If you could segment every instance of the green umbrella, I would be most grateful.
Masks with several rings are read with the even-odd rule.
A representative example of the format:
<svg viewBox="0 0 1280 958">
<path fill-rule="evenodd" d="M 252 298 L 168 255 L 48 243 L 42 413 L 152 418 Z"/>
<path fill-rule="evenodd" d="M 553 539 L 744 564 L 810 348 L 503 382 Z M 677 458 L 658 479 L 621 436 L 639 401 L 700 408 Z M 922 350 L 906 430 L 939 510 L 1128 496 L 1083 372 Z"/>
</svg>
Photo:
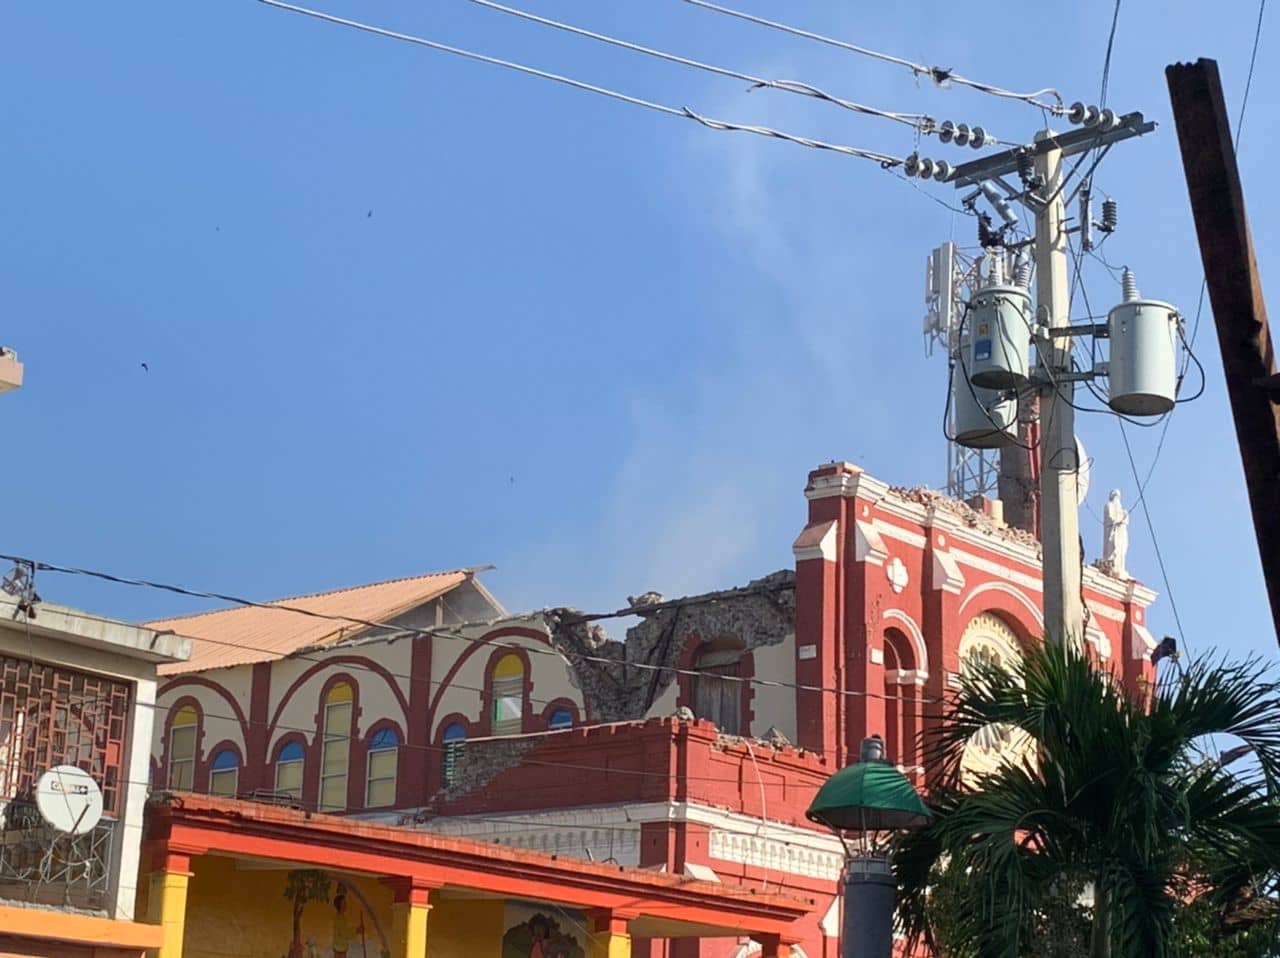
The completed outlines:
<svg viewBox="0 0 1280 958">
<path fill-rule="evenodd" d="M 925 825 L 931 816 L 916 790 L 901 772 L 886 761 L 862 761 L 845 768 L 830 777 L 818 792 L 806 813 L 809 819 L 837 831 L 883 831 L 909 828 Z"/>
</svg>

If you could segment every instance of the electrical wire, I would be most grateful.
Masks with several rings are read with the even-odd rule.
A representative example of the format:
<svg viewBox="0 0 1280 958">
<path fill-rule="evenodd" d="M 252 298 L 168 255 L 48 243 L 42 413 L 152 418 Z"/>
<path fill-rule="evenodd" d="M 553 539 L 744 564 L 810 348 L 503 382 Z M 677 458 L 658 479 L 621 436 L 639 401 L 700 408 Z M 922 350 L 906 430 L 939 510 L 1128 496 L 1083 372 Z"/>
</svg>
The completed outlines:
<svg viewBox="0 0 1280 958">
<path fill-rule="evenodd" d="M 1239 148 L 1254 74 L 1262 27 L 1267 0 L 1260 0 L 1251 54 L 1241 106 L 1237 121 L 1233 147 L 1238 159 Z M 1197 309 L 1189 344 L 1194 346 L 1198 333 L 1207 284 L 1207 276 L 1202 281 Z"/>
<path fill-rule="evenodd" d="M 1247 109 L 1256 62 L 1265 10 L 1267 0 L 1260 0 L 1259 8 L 1251 54 L 1239 117 L 1237 123 L 1235 142 L 1232 148 L 1238 151 L 1244 121 Z"/>
<path fill-rule="evenodd" d="M 622 661 L 608 657 L 577 652 L 563 653 L 551 647 L 519 646 L 471 636 L 444 628 L 405 627 L 351 616 L 323 613 L 281 603 L 265 603 L 234 596 L 141 579 L 129 578 L 95 570 L 58 565 L 25 557 L 0 554 L 0 560 L 33 565 L 39 571 L 83 576 L 129 586 L 154 589 L 190 597 L 225 601 L 237 606 L 276 610 L 394 633 L 393 638 L 432 637 L 463 642 L 498 649 L 519 649 L 527 653 L 552 656 L 563 662 L 575 659 L 648 671 L 695 677 L 701 674 L 697 670 L 632 661 Z M 884 701 L 917 700 L 912 697 L 783 682 L 778 680 L 724 675 L 719 677 L 726 681 Z M 760 588 L 731 594 L 721 593 L 713 597 L 699 597 L 642 607 L 631 610 L 651 612 L 658 609 L 720 601 L 737 594 L 760 594 L 767 590 Z M 265 652 L 275 658 L 281 657 L 279 651 L 199 637 L 198 641 L 249 651 Z M 585 622 L 618 617 L 627 613 L 620 612 L 580 615 L 571 618 L 573 622 Z M 294 653 L 288 658 L 324 664 L 328 659 L 310 658 L 304 653 Z M 396 678 L 420 681 L 429 680 L 401 673 L 387 673 Z M 327 647 L 325 651 L 348 647 L 335 644 Z M 789 584 L 772 591 L 782 591 L 794 587 Z"/>
<path fill-rule="evenodd" d="M 1113 49 L 1121 6 L 1121 0 L 1116 0 L 1103 65 L 1099 103 L 1100 108 L 1106 105 Z"/>
<path fill-rule="evenodd" d="M 1056 89 L 1048 88 L 1028 93 L 1021 93 L 966 78 L 949 69 L 919 63 L 851 43 L 723 6 L 706 0 L 684 0 L 690 4 L 732 17 L 839 48 L 843 50 L 907 68 L 916 76 L 927 76 L 940 86 L 952 83 L 968 87 L 991 95 L 1022 101 L 1058 116 L 1065 114 L 1062 96 Z M 1043 97 L 1052 97 L 1052 102 L 1045 101 Z"/>
<path fill-rule="evenodd" d="M 903 164 L 903 159 L 877 152 L 792 134 L 767 127 L 734 123 L 702 115 L 686 107 L 678 108 L 645 99 L 548 71 L 411 35 L 277 0 L 257 0 L 262 4 L 337 25 L 383 37 L 393 39 L 562 84 L 632 105 L 646 108 L 663 114 L 692 120 L 710 129 L 728 132 L 744 132 L 772 138 L 815 149 L 833 152 L 876 162 L 886 169 Z"/>
<path fill-rule="evenodd" d="M 1148 501 L 1144 494 L 1140 500 L 1141 505 L 1165 588 L 1178 632 L 1179 642 L 1189 655 L 1192 649 L 1187 643 L 1175 596 L 1168 575 L 1167 568 L 1158 541 L 1153 520 L 1151 519 Z M 1134 480 L 1140 482 L 1139 474 L 1125 427 L 1124 422 L 1117 420 Z"/>
<path fill-rule="evenodd" d="M 1126 417 L 1117 415 L 1116 420 L 1125 447 L 1133 478 L 1139 489 L 1139 498 L 1134 508 L 1141 506 L 1166 591 L 1177 629 L 1180 645 L 1190 653 L 1190 647 L 1186 644 L 1185 634 L 1165 562 L 1159 545 L 1154 523 L 1150 516 L 1149 505 L 1145 496 L 1146 484 L 1150 482 L 1152 472 L 1148 473 L 1147 483 L 1143 482 L 1140 476 L 1125 427 Z M 1089 303 L 1086 286 L 1081 282 L 1080 289 L 1087 313 L 1093 314 L 1093 309 Z M 1151 471 L 1154 472 L 1154 460 Z"/>
<path fill-rule="evenodd" d="M 936 134 L 937 126 L 934 119 L 925 114 L 888 111 L 847 100 L 800 81 L 766 79 L 732 69 L 689 58 L 586 29 L 489 0 L 468 0 L 470 2 L 492 10 L 659 59 L 752 84 L 752 89 L 761 88 L 773 89 L 814 98 L 839 106 L 852 112 L 886 119 L 910 126 L 922 134 Z M 988 134 L 988 141 L 994 144 L 1000 142 Z"/>
</svg>

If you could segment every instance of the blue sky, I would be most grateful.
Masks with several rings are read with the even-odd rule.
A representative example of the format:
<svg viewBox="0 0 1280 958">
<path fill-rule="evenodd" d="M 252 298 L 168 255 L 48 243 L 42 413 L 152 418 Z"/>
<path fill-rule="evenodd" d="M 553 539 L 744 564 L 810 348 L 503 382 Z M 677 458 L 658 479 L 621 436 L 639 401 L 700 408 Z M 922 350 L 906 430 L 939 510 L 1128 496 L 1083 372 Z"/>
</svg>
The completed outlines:
<svg viewBox="0 0 1280 958">
<path fill-rule="evenodd" d="M 955 201 L 951 187 L 911 185 L 859 160 L 728 133 L 239 0 L 212 3 L 23 4 L 8 11 L 0 52 L 6 140 L 0 210 L 0 337 L 27 363 L 27 386 L 1 398 L 8 428 L 4 551 L 264 598 L 470 564 L 496 563 L 486 580 L 507 606 L 616 607 L 646 588 L 672 595 L 735 584 L 790 564 L 789 544 L 805 520 L 805 472 L 829 458 L 849 459 L 897 485 L 943 483 L 945 362 L 925 357 L 920 329 L 924 255 L 941 240 L 972 242 L 972 224 L 927 197 Z M 1106 253 L 1136 269 L 1143 292 L 1195 311 L 1201 270 L 1162 70 L 1170 61 L 1218 58 L 1233 113 L 1242 94 L 1257 4 L 1126 1 L 1116 37 L 1110 104 L 1158 120 L 1157 133 L 1114 149 L 1096 176 L 1099 189 L 1119 198 L 1121 228 Z M 1210 377 L 1204 398 L 1177 410 L 1147 497 L 1191 649 L 1276 652 L 1208 309 L 1197 346 Z M 674 105 L 904 156 L 914 145 L 909 128 L 612 49 L 454 0 L 329 0 L 324 9 L 574 75 Z M 743 8 L 1017 89 L 1057 86 L 1068 100 L 1096 101 L 1112 3 L 1024 4 L 1010 17 L 946 7 L 739 0 Z M 760 75 L 804 80 L 878 106 L 980 124 L 1006 140 L 1027 140 L 1043 124 L 1037 110 L 961 89 L 937 90 L 896 68 L 720 17 L 674 0 L 528 0 L 527 9 Z M 1280 207 L 1271 170 L 1277 73 L 1266 24 L 1240 157 L 1261 273 L 1275 285 Z M 1137 493 L 1114 420 L 1082 416 L 1078 429 L 1096 463 L 1083 527 L 1090 559 L 1099 552 L 1101 506 L 1113 485 Z M 135 620 L 193 608 L 172 596 L 45 576 L 44 597 Z M 1134 516 L 1130 569 L 1165 594 L 1146 523 Z M 1085 282 L 1096 311 L 1120 295 L 1105 269 L 1088 266 Z M 1143 476 L 1155 452 L 1158 430 L 1130 431 Z M 1168 599 L 1161 595 L 1153 626 L 1174 632 Z M 974 154 L 930 143 L 927 152 L 961 161 Z"/>
</svg>

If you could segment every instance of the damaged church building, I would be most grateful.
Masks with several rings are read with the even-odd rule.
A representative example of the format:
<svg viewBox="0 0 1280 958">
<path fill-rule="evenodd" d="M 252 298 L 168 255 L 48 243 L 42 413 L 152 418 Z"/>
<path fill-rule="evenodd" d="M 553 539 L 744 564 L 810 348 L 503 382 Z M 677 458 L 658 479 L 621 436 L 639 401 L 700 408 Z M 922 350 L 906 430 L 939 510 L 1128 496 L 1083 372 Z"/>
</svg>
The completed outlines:
<svg viewBox="0 0 1280 958">
<path fill-rule="evenodd" d="M 162 666 L 151 774 L 156 792 L 197 794 L 324 819 L 329 815 L 359 819 L 350 826 L 423 834 L 425 841 L 478 841 L 539 863 L 578 861 L 591 874 L 602 868 L 702 894 L 755 895 L 775 909 L 758 927 L 666 926 L 618 910 L 608 954 L 676 958 L 736 958 L 753 955 L 838 956 L 841 844 L 803 814 L 829 775 L 855 760 L 863 737 L 881 735 L 889 757 L 919 786 L 926 782 L 918 741 L 968 657 L 1009 662 L 1042 636 L 1041 558 L 1035 537 L 933 492 L 894 488 L 851 464 L 834 461 L 809 473 L 789 567 L 734 588 L 673 600 L 651 592 L 628 599 L 625 634 L 607 633 L 612 617 L 592 617 L 568 607 L 511 615 L 480 583 L 483 570 L 464 569 L 151 623 L 193 640 L 190 659 Z M 1143 585 L 1100 562 L 1085 568 L 1086 642 L 1097 658 L 1132 688 L 1153 678 L 1147 612 L 1156 595 Z M 427 955 L 500 954 L 514 928 L 542 933 L 529 908 L 551 917 L 566 937 L 591 935 L 592 916 L 548 883 L 541 894 L 515 901 L 499 887 L 486 894 L 496 910 L 462 938 L 427 937 Z M 449 913 L 487 899 L 483 887 L 454 892 L 446 882 L 431 892 L 430 928 L 467 924 Z M 226 895 L 195 855 L 186 909 L 216 906 Z M 992 737 L 971 744 L 965 760 L 974 769 L 991 767 L 1006 744 Z M 783 900 L 804 903 L 787 914 Z"/>
</svg>

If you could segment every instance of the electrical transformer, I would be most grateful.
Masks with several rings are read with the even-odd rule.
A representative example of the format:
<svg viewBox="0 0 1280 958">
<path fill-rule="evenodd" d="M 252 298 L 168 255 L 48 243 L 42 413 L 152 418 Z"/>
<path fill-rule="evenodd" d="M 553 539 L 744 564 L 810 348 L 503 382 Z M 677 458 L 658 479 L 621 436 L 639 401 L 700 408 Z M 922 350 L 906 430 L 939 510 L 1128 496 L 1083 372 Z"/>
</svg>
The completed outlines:
<svg viewBox="0 0 1280 958">
<path fill-rule="evenodd" d="M 984 389 L 970 385 L 958 371 L 952 378 L 955 442 L 967 448 L 994 449 L 1010 445 L 1015 441 L 1017 426 L 1017 400 L 998 390 Z"/>
<path fill-rule="evenodd" d="M 1108 318 L 1110 345 L 1109 370 L 1109 405 L 1115 412 L 1137 416 L 1154 416 L 1166 413 L 1174 408 L 1177 388 L 1176 360 L 1179 317 L 1175 307 L 1165 302 L 1141 299 L 1132 273 L 1126 270 L 1123 277 L 1124 301 L 1110 310 Z"/>
<path fill-rule="evenodd" d="M 1028 378 L 1028 361 L 1033 315 L 1029 293 L 1026 289 L 1012 285 L 990 285 L 978 291 L 970 303 L 966 322 L 968 339 L 970 343 L 967 373 L 974 386 L 986 389 L 1016 389 L 1026 385 Z"/>
</svg>

